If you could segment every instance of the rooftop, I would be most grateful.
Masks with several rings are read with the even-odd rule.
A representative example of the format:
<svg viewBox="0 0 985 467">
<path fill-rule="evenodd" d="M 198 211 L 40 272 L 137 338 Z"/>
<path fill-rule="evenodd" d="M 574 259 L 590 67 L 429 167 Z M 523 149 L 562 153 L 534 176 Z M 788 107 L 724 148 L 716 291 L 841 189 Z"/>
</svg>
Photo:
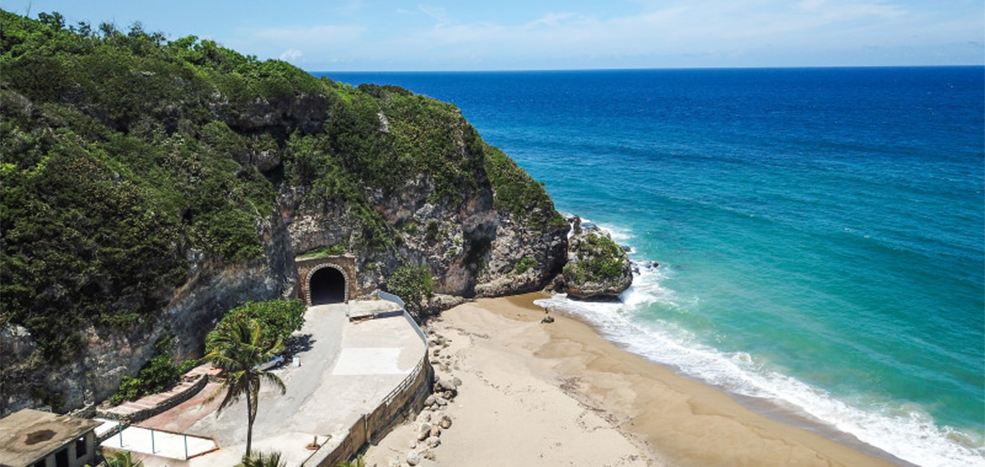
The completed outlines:
<svg viewBox="0 0 985 467">
<path fill-rule="evenodd" d="M 27 466 L 55 452 L 66 444 L 79 438 L 100 424 L 96 421 L 28 409 L 24 409 L 0 420 L 0 457 L 5 465 L 20 466 Z"/>
</svg>

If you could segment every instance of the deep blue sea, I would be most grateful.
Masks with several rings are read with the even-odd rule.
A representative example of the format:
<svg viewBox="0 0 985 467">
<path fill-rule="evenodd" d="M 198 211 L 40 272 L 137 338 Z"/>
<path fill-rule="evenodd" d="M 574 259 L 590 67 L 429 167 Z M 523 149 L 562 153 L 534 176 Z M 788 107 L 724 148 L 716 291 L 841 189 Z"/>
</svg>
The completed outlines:
<svg viewBox="0 0 985 467">
<path fill-rule="evenodd" d="M 505 151 L 545 186 L 561 212 L 577 214 L 609 230 L 617 242 L 630 248 L 633 261 L 658 261 L 656 270 L 643 268 L 619 303 L 588 304 L 559 297 L 551 299 L 595 324 L 606 338 L 690 377 L 715 385 L 754 406 L 778 408 L 827 430 L 846 433 L 909 462 L 923 466 L 985 465 L 985 71 L 982 67 L 860 68 L 437 73 L 315 73 L 341 82 L 391 84 L 456 104 L 487 141 Z"/>
</svg>

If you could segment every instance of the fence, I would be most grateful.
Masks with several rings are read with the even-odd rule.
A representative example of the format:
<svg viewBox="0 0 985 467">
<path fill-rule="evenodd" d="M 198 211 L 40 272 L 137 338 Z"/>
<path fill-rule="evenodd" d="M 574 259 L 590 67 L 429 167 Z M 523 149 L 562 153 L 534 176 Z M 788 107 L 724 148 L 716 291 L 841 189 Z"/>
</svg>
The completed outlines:
<svg viewBox="0 0 985 467">
<path fill-rule="evenodd" d="M 383 292 L 377 292 L 380 298 L 391 301 L 400 305 L 404 316 L 424 343 L 425 348 L 422 357 L 408 376 L 390 392 L 373 412 L 361 415 L 338 442 L 329 441 L 302 463 L 301 467 L 334 467 L 340 462 L 347 460 L 355 455 L 368 443 L 374 443 L 383 437 L 404 414 L 422 409 L 426 398 L 430 393 L 433 383 L 433 373 L 428 356 L 428 344 L 426 336 L 404 307 L 403 301 L 397 296 Z"/>
</svg>

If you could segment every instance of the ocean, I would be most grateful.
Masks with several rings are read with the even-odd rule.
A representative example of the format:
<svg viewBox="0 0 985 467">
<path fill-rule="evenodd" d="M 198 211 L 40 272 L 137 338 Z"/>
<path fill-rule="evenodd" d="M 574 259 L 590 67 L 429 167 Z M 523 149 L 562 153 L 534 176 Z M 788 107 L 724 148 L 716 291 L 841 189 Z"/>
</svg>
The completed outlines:
<svg viewBox="0 0 985 467">
<path fill-rule="evenodd" d="M 594 324 L 605 338 L 693 379 L 714 385 L 750 405 L 837 438 L 843 433 L 919 466 L 985 466 L 985 173 L 985 67 L 888 68 L 739 69 L 426 73 L 315 73 L 341 82 L 393 84 L 457 105 L 486 141 L 505 151 L 546 187 L 560 212 L 576 214 L 608 230 L 635 262 L 656 261 L 660 267 L 642 269 L 618 303 L 582 303 L 559 296 L 542 303 L 561 306 Z"/>
</svg>

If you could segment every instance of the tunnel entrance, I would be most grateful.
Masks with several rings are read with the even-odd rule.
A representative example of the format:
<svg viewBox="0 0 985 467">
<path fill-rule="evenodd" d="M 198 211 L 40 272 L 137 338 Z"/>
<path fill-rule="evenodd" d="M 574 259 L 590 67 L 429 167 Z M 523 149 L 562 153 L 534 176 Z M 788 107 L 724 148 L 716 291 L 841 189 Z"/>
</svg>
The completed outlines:
<svg viewBox="0 0 985 467">
<path fill-rule="evenodd" d="M 332 267 L 322 267 L 311 274 L 308 286 L 310 293 L 311 306 L 315 305 L 346 302 L 346 279 L 341 271 Z"/>
</svg>

